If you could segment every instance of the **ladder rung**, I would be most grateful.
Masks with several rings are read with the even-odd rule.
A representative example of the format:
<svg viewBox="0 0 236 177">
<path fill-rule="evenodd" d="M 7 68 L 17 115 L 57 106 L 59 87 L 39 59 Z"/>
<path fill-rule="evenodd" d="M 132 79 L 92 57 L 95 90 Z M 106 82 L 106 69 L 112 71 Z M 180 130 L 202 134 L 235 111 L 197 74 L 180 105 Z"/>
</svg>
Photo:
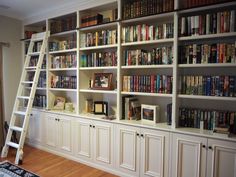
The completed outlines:
<svg viewBox="0 0 236 177">
<path fill-rule="evenodd" d="M 36 70 L 37 67 L 35 66 L 28 66 L 30 67 L 25 67 L 26 70 Z"/>
<path fill-rule="evenodd" d="M 13 147 L 17 149 L 19 148 L 19 144 L 17 144 L 13 142 L 9 142 L 5 144 L 8 144 L 6 145 Z"/>
<path fill-rule="evenodd" d="M 17 96 L 17 98 L 22 99 L 30 99 L 30 97 L 26 96 Z"/>
<path fill-rule="evenodd" d="M 11 126 L 13 127 L 10 127 L 10 129 L 15 131 L 22 132 L 23 130 L 23 128 L 15 126 Z"/>
<path fill-rule="evenodd" d="M 30 56 L 35 56 L 40 55 L 40 52 L 33 52 L 28 54 Z"/>
<path fill-rule="evenodd" d="M 43 41 L 43 38 L 34 38 L 36 39 L 31 39 L 31 41 L 36 42 Z"/>
<path fill-rule="evenodd" d="M 16 111 L 13 113 L 20 115 L 26 115 L 26 112 L 20 111 Z"/>
<path fill-rule="evenodd" d="M 33 84 L 33 81 L 23 81 L 20 83 L 25 84 Z"/>
</svg>

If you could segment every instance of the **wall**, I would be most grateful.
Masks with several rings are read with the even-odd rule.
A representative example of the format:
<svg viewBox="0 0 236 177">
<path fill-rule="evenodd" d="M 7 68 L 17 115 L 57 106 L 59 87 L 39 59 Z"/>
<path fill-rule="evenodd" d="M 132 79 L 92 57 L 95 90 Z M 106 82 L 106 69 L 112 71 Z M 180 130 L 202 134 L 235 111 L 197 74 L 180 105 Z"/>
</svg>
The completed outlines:
<svg viewBox="0 0 236 177">
<path fill-rule="evenodd" d="M 0 15 L 0 41 L 3 42 L 7 42 L 11 43 L 9 48 L 4 47 L 3 50 L 3 80 L 4 98 L 5 120 L 9 121 L 10 120 L 13 107 L 15 100 L 16 93 L 17 91 L 22 69 L 22 51 L 20 39 L 22 34 L 22 22 L 18 20 Z"/>
</svg>

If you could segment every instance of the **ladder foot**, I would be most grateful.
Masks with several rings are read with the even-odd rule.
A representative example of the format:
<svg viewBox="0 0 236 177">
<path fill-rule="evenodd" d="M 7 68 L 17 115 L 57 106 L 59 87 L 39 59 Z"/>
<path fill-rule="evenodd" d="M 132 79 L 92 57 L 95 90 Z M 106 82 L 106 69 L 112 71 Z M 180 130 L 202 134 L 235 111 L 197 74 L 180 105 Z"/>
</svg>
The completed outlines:
<svg viewBox="0 0 236 177">
<path fill-rule="evenodd" d="M 17 165 L 21 163 L 22 165 L 23 157 L 23 150 L 21 149 L 19 150 L 18 150 L 16 155 L 15 164 Z"/>
<path fill-rule="evenodd" d="M 5 145 L 2 150 L 1 157 L 2 158 L 8 157 L 7 156 L 8 153 L 9 147 Z"/>
<path fill-rule="evenodd" d="M 19 165 L 22 165 L 23 164 L 23 160 L 21 160 L 23 159 L 19 160 Z"/>
</svg>

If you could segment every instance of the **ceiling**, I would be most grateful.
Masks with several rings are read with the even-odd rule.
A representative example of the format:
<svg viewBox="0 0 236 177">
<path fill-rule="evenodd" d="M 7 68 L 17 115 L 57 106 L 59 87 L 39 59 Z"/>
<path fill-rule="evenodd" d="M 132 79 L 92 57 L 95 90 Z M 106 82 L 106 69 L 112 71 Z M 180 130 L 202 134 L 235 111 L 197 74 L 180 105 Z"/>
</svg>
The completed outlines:
<svg viewBox="0 0 236 177">
<path fill-rule="evenodd" d="M 0 15 L 8 16 L 9 17 L 16 18 L 22 20 L 29 17 L 37 15 L 43 14 L 43 12 L 47 12 L 51 10 L 59 8 L 69 4 L 77 2 L 78 3 L 83 1 L 84 3 L 84 0 L 0 0 Z"/>
</svg>

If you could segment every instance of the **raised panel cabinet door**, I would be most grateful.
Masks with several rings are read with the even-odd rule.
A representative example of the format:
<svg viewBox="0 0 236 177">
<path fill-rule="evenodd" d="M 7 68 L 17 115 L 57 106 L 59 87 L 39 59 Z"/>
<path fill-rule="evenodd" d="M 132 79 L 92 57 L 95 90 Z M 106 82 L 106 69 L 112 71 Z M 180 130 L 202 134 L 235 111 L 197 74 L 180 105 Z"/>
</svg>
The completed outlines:
<svg viewBox="0 0 236 177">
<path fill-rule="evenodd" d="M 206 173 L 206 148 L 207 140 L 208 139 L 195 136 L 191 136 L 179 134 L 173 134 L 172 149 L 172 169 L 171 169 L 173 177 L 205 177 Z"/>
<path fill-rule="evenodd" d="M 72 153 L 71 135 L 71 119 L 64 116 L 62 117 L 63 116 L 59 117 L 58 122 L 58 146 L 60 150 L 70 153 Z"/>
<path fill-rule="evenodd" d="M 169 140 L 169 133 L 167 132 L 158 131 L 147 129 L 141 129 L 141 163 L 140 161 L 141 169 L 141 176 L 146 177 L 167 177 L 168 175 L 168 168 Z"/>
<path fill-rule="evenodd" d="M 55 147 L 57 146 L 57 123 L 56 119 L 57 119 L 55 116 L 51 115 L 46 115 L 46 143 L 48 146 Z"/>
<path fill-rule="evenodd" d="M 222 141 L 220 140 L 208 139 L 208 170 L 207 168 L 208 173 L 208 177 L 236 177 L 236 143 L 234 142 Z"/>
<path fill-rule="evenodd" d="M 75 134 L 76 139 L 77 155 L 88 158 L 92 158 L 91 146 L 92 140 L 91 126 L 91 122 L 90 121 L 86 121 L 78 120 L 80 121 L 76 121 L 76 125 L 75 129 L 76 135 Z"/>
<path fill-rule="evenodd" d="M 118 168 L 122 171 L 133 176 L 139 176 L 139 167 L 140 147 L 140 138 L 136 135 L 141 131 L 139 130 L 141 129 L 130 126 L 117 126 L 118 129 L 116 133 L 117 133 L 118 140 L 116 142 L 118 143 L 115 145 L 119 146 L 118 151 Z"/>
<path fill-rule="evenodd" d="M 41 139 L 42 139 L 41 135 L 42 121 L 40 115 L 40 113 L 38 112 L 32 112 L 32 115 L 30 119 L 29 129 L 29 133 L 30 139 L 32 142 L 36 142 L 41 143 Z"/>
<path fill-rule="evenodd" d="M 95 147 L 94 145 L 95 151 L 95 160 L 99 162 L 101 162 L 105 164 L 111 164 L 111 156 L 113 152 L 112 150 L 113 146 L 112 144 L 113 140 L 112 138 L 113 134 L 113 130 L 111 124 L 99 123 L 95 123 L 95 131 L 94 129 L 95 135 Z"/>
</svg>

